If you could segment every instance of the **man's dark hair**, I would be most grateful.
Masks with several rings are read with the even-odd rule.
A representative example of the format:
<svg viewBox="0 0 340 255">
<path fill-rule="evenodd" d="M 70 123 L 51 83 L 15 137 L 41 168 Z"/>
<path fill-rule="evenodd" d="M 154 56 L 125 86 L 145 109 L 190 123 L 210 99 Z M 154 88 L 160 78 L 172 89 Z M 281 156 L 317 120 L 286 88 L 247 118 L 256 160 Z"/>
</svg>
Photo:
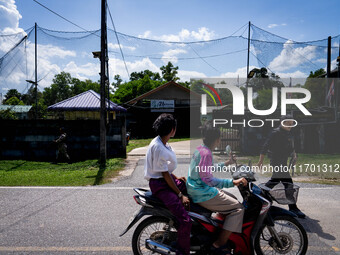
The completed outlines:
<svg viewBox="0 0 340 255">
<path fill-rule="evenodd" d="M 220 132 L 219 128 L 215 127 L 213 127 L 213 125 L 212 121 L 207 121 L 204 125 L 200 127 L 202 136 L 203 142 L 207 147 L 210 147 L 219 137 L 220 139 Z"/>
<path fill-rule="evenodd" d="M 285 115 L 281 116 L 280 121 L 281 121 L 289 119 L 293 119 L 293 116 L 288 114 L 289 115 Z"/>
<path fill-rule="evenodd" d="M 168 135 L 173 129 L 177 127 L 177 120 L 172 116 L 174 115 L 170 114 L 163 113 L 157 118 L 153 124 L 153 128 L 157 134 L 158 135 L 162 137 Z"/>
</svg>

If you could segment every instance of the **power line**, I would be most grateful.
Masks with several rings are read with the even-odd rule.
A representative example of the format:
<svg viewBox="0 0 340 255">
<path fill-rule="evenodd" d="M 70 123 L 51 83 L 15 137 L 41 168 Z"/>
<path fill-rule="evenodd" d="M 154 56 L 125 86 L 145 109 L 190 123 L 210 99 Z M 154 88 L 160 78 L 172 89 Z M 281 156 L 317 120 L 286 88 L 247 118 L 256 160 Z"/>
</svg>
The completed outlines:
<svg viewBox="0 0 340 255">
<path fill-rule="evenodd" d="M 232 54 L 243 52 L 248 50 L 246 49 L 240 49 L 242 50 L 238 50 L 224 53 L 212 55 L 196 57 L 182 57 L 175 58 L 179 61 L 187 60 L 191 60 L 211 58 L 219 57 Z M 174 58 L 168 57 L 170 58 L 162 57 L 152 57 L 155 56 L 159 56 L 159 54 L 140 55 L 136 55 L 126 54 L 124 55 L 128 57 L 141 58 L 148 58 L 154 60 L 170 60 Z M 118 52 L 114 51 L 108 51 L 116 54 L 118 54 Z"/>
<path fill-rule="evenodd" d="M 203 58 L 202 58 L 192 46 L 193 45 L 189 45 L 190 47 L 193 51 L 199 58 L 213 69 L 219 73 L 222 73 L 214 67 Z"/>
<path fill-rule="evenodd" d="M 128 75 L 129 78 L 130 76 L 127 66 L 124 55 L 122 49 L 117 33 L 113 19 L 111 14 L 110 9 L 107 3 L 106 2 L 107 8 L 108 12 L 109 10 L 109 15 L 113 26 L 116 37 L 120 50 L 122 57 L 125 67 L 126 71 Z"/>
<path fill-rule="evenodd" d="M 264 64 L 251 50 L 250 52 L 264 67 L 265 67 L 272 73 L 274 73 L 271 69 Z"/>
<path fill-rule="evenodd" d="M 87 32 L 89 32 L 88 30 L 80 26 L 66 18 L 52 10 L 46 6 L 42 4 L 36 0 L 32 0 L 41 6 L 54 14 L 68 22 L 77 27 Z"/>
</svg>

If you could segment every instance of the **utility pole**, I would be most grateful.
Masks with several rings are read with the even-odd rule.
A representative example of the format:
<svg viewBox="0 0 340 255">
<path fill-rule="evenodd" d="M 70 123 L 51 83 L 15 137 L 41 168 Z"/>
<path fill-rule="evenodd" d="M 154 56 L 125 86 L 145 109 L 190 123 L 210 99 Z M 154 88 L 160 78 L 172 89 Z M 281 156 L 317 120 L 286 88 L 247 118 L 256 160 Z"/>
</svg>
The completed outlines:
<svg viewBox="0 0 340 255">
<path fill-rule="evenodd" d="M 327 78 L 329 78 L 331 73 L 331 36 L 329 36 L 328 39 L 327 55 Z"/>
<path fill-rule="evenodd" d="M 248 45 L 247 60 L 247 72 L 246 79 L 247 77 L 246 83 L 246 87 L 248 87 L 248 81 L 249 69 L 249 65 L 250 49 L 250 33 L 251 23 L 249 20 L 248 31 Z"/>
<path fill-rule="evenodd" d="M 38 96 L 37 87 L 38 82 L 37 79 L 37 23 L 35 23 L 35 106 L 36 104 L 35 111 L 35 119 L 39 118 L 38 117 L 38 110 L 37 112 L 38 105 L 37 94 Z"/>
<path fill-rule="evenodd" d="M 108 58 L 107 55 L 107 36 L 106 13 L 106 0 L 102 0 L 101 3 L 101 52 L 100 59 L 101 63 L 100 84 L 101 105 L 100 110 L 100 162 L 101 166 L 105 166 L 106 162 L 106 106 L 106 90 L 105 92 L 107 78 L 106 74 L 107 70 L 106 70 Z"/>
</svg>

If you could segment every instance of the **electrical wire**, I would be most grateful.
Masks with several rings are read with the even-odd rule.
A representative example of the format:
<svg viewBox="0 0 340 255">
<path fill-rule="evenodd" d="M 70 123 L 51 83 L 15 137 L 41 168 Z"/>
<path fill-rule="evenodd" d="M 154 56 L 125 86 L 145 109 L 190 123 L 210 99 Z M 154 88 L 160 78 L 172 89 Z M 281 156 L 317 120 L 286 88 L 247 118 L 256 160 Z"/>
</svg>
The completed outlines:
<svg viewBox="0 0 340 255">
<path fill-rule="evenodd" d="M 109 13 L 110 18 L 113 26 L 114 31 L 116 36 L 117 42 L 119 46 L 120 51 L 125 67 L 126 71 L 128 75 L 129 78 L 130 76 L 127 65 L 125 59 L 122 49 L 119 39 L 118 35 L 117 34 L 116 28 L 111 14 L 110 9 L 106 1 L 106 6 Z"/>
<path fill-rule="evenodd" d="M 214 67 L 208 62 L 198 54 L 198 53 L 192 46 L 191 44 L 190 47 L 197 56 L 204 62 L 209 66 L 217 72 L 220 73 L 222 72 L 220 71 Z"/>
<path fill-rule="evenodd" d="M 89 32 L 88 30 L 80 26 L 66 18 L 56 12 L 52 10 L 46 6 L 42 4 L 36 0 L 32 0 L 44 8 L 56 15 L 64 20 L 77 27 L 87 32 Z"/>
</svg>

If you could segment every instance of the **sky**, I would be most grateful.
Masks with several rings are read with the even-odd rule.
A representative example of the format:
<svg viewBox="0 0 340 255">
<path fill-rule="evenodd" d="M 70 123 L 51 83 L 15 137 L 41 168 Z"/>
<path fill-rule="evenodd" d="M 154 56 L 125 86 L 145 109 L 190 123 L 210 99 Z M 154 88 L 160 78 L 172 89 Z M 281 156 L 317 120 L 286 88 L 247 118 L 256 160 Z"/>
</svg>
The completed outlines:
<svg viewBox="0 0 340 255">
<path fill-rule="evenodd" d="M 286 38 L 280 48 L 259 49 L 252 45 L 254 54 L 261 58 L 264 65 L 282 77 L 306 77 L 312 69 L 325 68 L 326 52 L 316 52 L 315 46 L 305 45 L 292 48 L 289 41 L 313 41 L 340 34 L 340 24 L 338 16 L 340 2 L 336 0 L 314 1 L 316 0 L 286 1 L 267 0 L 247 1 L 212 0 L 214 1 L 190 0 L 157 1 L 153 0 L 108 0 L 108 5 L 117 30 L 122 33 L 142 38 L 180 42 L 213 40 L 231 35 L 237 31 L 236 35 L 247 37 L 246 25 L 249 21 L 258 27 L 269 32 Z M 152 44 L 143 40 L 121 38 L 121 46 L 126 58 L 126 63 L 129 73 L 146 69 L 156 71 L 170 60 L 179 67 L 179 76 L 182 81 L 200 77 L 229 77 L 246 76 L 246 51 L 230 55 L 226 58 L 200 58 L 202 57 L 242 50 L 247 47 L 246 40 L 232 40 L 213 43 L 188 45 L 174 44 Z M 54 75 L 63 71 L 70 72 L 73 78 L 99 80 L 99 61 L 92 57 L 91 51 L 99 50 L 99 38 L 95 36 L 85 42 L 63 42 L 42 36 L 38 38 L 38 76 L 40 89 L 50 85 Z M 39 27 L 61 31 L 81 31 L 83 30 L 52 13 L 33 0 L 0 0 L 0 35 L 17 33 L 32 27 L 36 21 Z M 100 28 L 100 0 L 36 0 L 86 30 L 96 30 Z M 3 93 L 11 87 L 22 88 L 26 78 L 33 79 L 34 63 L 33 53 L 35 37 L 31 36 L 27 44 L 28 54 L 26 74 L 22 68 L 4 79 L 0 80 L 0 85 Z M 128 79 L 126 68 L 119 51 L 119 47 L 113 33 L 109 34 L 110 68 L 110 77 L 119 74 L 124 80 Z M 16 40 L 8 41 L 0 40 L 0 58 L 15 44 Z M 251 68 L 260 66 L 258 60 L 251 54 L 250 63 Z M 180 61 L 181 56 L 190 58 L 196 56 L 195 61 Z M 158 53 L 160 59 L 153 59 L 149 56 Z M 108 14 L 108 27 L 112 29 L 112 24 Z M 143 57 L 133 58 L 129 55 L 143 55 Z M 333 41 L 333 47 L 338 47 L 338 41 Z M 335 68 L 335 59 L 332 64 Z"/>
</svg>

